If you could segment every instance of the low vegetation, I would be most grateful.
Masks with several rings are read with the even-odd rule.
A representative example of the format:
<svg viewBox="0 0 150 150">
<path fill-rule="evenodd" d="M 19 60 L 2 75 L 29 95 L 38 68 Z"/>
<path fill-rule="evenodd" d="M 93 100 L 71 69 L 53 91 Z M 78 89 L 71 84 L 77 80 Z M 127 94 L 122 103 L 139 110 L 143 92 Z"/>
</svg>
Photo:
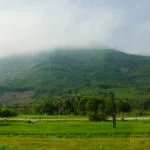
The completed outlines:
<svg viewBox="0 0 150 150">
<path fill-rule="evenodd" d="M 40 137 L 41 136 L 43 137 L 48 136 L 52 138 L 53 136 L 60 137 L 71 138 L 80 137 L 85 138 L 106 137 L 131 137 L 129 136 L 136 137 L 149 137 L 150 129 L 149 130 L 149 125 L 150 121 L 124 121 L 126 122 L 117 121 L 117 128 L 115 129 L 112 128 L 112 123 L 108 121 L 109 122 L 99 122 L 79 121 L 40 121 L 36 122 L 20 121 L 16 121 L 2 120 L 4 121 L 0 121 L 0 137 L 1 135 L 10 136 L 21 136 L 32 137 L 36 136 Z"/>
<path fill-rule="evenodd" d="M 136 138 L 132 137 L 126 138 L 111 138 L 113 137 L 107 138 L 89 138 L 91 139 L 85 138 L 60 138 L 54 139 L 50 137 L 43 138 L 23 137 L 0 137 L 0 149 L 3 150 L 20 150 L 21 147 L 21 150 L 121 150 L 149 150 L 150 144 L 150 138 Z M 7 144 L 3 144 L 7 142 Z"/>
<path fill-rule="evenodd" d="M 0 109 L 0 117 L 12 117 L 17 116 L 17 115 L 16 111 L 6 108 L 7 107 L 3 107 L 1 108 Z"/>
<path fill-rule="evenodd" d="M 38 150 L 43 149 L 48 150 L 46 149 L 59 150 L 88 150 L 86 149 L 93 150 L 98 150 L 102 149 L 111 150 L 109 149 L 116 150 L 120 150 L 118 149 L 126 150 L 130 149 L 134 150 L 141 149 L 149 150 L 150 142 L 149 134 L 150 132 L 149 125 L 150 121 L 127 121 L 123 122 L 117 121 L 117 128 L 113 130 L 111 122 L 99 122 L 77 121 L 66 121 L 40 122 L 29 123 L 26 121 L 9 121 L 5 120 L 0 122 L 0 149 L 5 150 L 17 150 L 21 149 L 26 150 Z"/>
</svg>

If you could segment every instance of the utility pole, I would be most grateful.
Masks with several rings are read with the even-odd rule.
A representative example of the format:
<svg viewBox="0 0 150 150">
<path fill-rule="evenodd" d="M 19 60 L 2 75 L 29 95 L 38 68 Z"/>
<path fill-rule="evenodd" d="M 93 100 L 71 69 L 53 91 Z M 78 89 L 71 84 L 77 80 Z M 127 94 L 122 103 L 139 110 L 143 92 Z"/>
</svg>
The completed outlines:
<svg viewBox="0 0 150 150">
<path fill-rule="evenodd" d="M 112 91 L 110 94 L 111 95 L 112 105 L 112 124 L 113 128 L 116 128 L 116 105 L 115 101 L 114 94 Z"/>
</svg>

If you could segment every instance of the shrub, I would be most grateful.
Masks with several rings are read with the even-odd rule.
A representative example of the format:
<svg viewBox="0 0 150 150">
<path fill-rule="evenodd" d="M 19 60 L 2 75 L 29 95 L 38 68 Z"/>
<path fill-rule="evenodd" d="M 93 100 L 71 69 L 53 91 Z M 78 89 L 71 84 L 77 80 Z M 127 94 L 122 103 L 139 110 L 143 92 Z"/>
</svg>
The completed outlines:
<svg viewBox="0 0 150 150">
<path fill-rule="evenodd" d="M 105 113 L 103 112 L 99 112 L 97 113 L 93 112 L 89 112 L 88 114 L 90 122 L 91 121 L 105 121 L 107 117 Z"/>
<path fill-rule="evenodd" d="M 7 108 L 3 108 L 1 109 L 0 110 L 0 117 L 8 117 L 17 116 L 17 113 Z"/>
<path fill-rule="evenodd" d="M 89 117 L 89 120 L 92 121 L 102 121 L 106 120 L 105 105 L 105 103 L 103 99 L 96 97 L 91 97 L 88 101 L 86 107 L 86 109 L 88 113 L 87 113 Z"/>
</svg>

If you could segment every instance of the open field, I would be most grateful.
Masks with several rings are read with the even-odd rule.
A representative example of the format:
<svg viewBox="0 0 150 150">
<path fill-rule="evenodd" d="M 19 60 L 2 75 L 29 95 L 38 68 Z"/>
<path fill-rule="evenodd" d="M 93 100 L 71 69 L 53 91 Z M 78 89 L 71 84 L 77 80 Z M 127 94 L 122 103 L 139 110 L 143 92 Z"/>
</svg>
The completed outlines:
<svg viewBox="0 0 150 150">
<path fill-rule="evenodd" d="M 149 150 L 150 144 L 150 138 L 125 138 L 117 138 L 119 137 L 113 138 L 88 138 L 63 138 L 53 139 L 49 137 L 42 138 L 24 137 L 0 137 L 0 149 L 4 150 L 8 149 L 6 150 L 121 150 Z"/>
<path fill-rule="evenodd" d="M 82 137 L 92 138 L 97 137 L 112 137 L 110 136 L 117 137 L 127 137 L 131 136 L 140 137 L 149 137 L 150 135 L 150 121 L 130 121 L 120 122 L 118 121 L 116 130 L 112 128 L 112 123 L 110 122 L 98 122 L 78 121 L 59 121 L 47 122 L 41 121 L 33 123 L 29 123 L 26 121 L 7 121 L 3 120 L 5 121 L 0 121 L 0 135 L 15 136 L 53 136 L 69 138 Z"/>
<path fill-rule="evenodd" d="M 113 130 L 111 122 L 99 122 L 77 121 L 59 121 L 48 122 L 40 121 L 32 123 L 28 123 L 27 121 L 11 121 L 5 120 L 0 122 L 0 149 L 6 149 L 10 150 L 15 149 L 21 150 L 19 149 L 34 150 L 38 149 L 45 150 L 49 149 L 52 150 L 98 150 L 102 149 L 113 150 L 119 150 L 120 148 L 123 150 L 149 150 L 150 144 L 150 121 L 127 121 L 123 122 L 117 121 L 117 128 Z"/>
</svg>

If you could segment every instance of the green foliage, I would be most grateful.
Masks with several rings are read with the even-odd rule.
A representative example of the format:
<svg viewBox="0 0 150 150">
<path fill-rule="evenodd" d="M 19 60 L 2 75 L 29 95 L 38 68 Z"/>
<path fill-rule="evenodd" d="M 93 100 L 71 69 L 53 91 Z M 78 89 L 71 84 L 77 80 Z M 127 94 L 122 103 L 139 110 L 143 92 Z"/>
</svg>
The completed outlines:
<svg viewBox="0 0 150 150">
<path fill-rule="evenodd" d="M 82 115 L 86 115 L 87 111 L 86 110 L 86 106 L 88 101 L 88 97 L 81 97 L 80 101 L 79 102 L 79 114 Z"/>
<path fill-rule="evenodd" d="M 92 111 L 91 113 L 89 110 L 88 114 L 90 122 L 91 121 L 105 121 L 107 117 L 105 113 L 101 111 L 96 112 L 98 113 Z"/>
<path fill-rule="evenodd" d="M 53 101 L 51 100 L 47 100 L 43 102 L 42 103 L 39 108 L 39 112 L 44 114 L 48 114 L 48 115 L 52 114 L 53 108 Z"/>
<path fill-rule="evenodd" d="M 92 121 L 102 121 L 106 120 L 105 105 L 105 103 L 103 99 L 96 97 L 92 97 L 88 100 L 86 108 L 88 116 L 89 116 L 89 120 Z"/>
<path fill-rule="evenodd" d="M 131 109 L 132 109 L 130 104 L 126 102 L 120 101 L 118 103 L 118 107 L 117 107 L 119 112 L 127 113 L 131 111 Z"/>
<path fill-rule="evenodd" d="M 129 113 L 132 109 L 131 105 L 125 101 L 119 101 L 117 105 L 117 109 L 121 116 L 122 120 L 124 120 L 124 115 L 125 113 Z"/>
<path fill-rule="evenodd" d="M 123 98 L 124 99 L 128 98 L 132 100 L 137 99 L 137 97 L 142 99 L 146 97 L 150 97 L 149 91 L 150 89 L 150 85 L 148 84 L 150 81 L 150 73 L 149 69 L 150 63 L 150 57 L 134 55 L 126 54 L 125 53 L 113 50 L 96 49 L 83 49 L 79 50 L 73 49 L 71 50 L 67 49 L 57 50 L 53 52 L 47 52 L 34 55 L 28 56 L 13 57 L 0 59 L 0 72 L 1 70 L 0 79 L 0 92 L 5 92 L 12 91 L 16 92 L 30 91 L 34 91 L 36 96 L 44 94 L 48 95 L 59 96 L 70 94 L 69 95 L 75 94 L 78 95 L 99 95 L 100 93 L 110 89 L 112 89 L 117 98 L 119 99 Z"/>
<path fill-rule="evenodd" d="M 113 109 L 113 104 L 111 99 L 106 99 L 105 102 L 105 111 L 107 115 L 112 115 Z"/>
<path fill-rule="evenodd" d="M 17 113 L 16 112 L 9 109 L 5 107 L 3 108 L 1 108 L 0 111 L 0 117 L 10 117 L 17 116 Z"/>
<path fill-rule="evenodd" d="M 14 108 L 8 107 L 10 110 L 15 109 L 17 113 L 28 114 L 41 114 L 66 115 L 86 115 L 90 116 L 91 120 L 104 120 L 106 115 L 112 115 L 112 100 L 108 91 L 112 91 L 115 95 L 115 99 L 119 102 L 121 100 L 126 100 L 126 103 L 118 103 L 117 108 L 118 112 L 130 112 L 132 108 L 140 111 L 143 113 L 150 110 L 150 85 L 148 84 L 150 81 L 150 72 L 149 68 L 150 64 L 150 57 L 146 56 L 131 55 L 114 50 L 94 49 L 92 49 L 83 49 L 79 50 L 73 49 L 71 50 L 67 49 L 57 50 L 53 52 L 44 52 L 40 54 L 27 56 L 13 57 L 0 59 L 0 95 L 2 99 L 0 103 L 13 103 L 18 102 L 17 100 L 22 98 L 21 96 L 17 99 L 17 91 L 19 95 L 25 91 L 34 91 L 31 99 L 35 102 L 26 103 L 26 101 Z M 10 113 L 6 109 L 2 114 L 5 116 Z M 101 99 L 105 101 L 104 104 L 94 99 Z M 7 97 L 13 98 L 9 101 Z"/>
</svg>

